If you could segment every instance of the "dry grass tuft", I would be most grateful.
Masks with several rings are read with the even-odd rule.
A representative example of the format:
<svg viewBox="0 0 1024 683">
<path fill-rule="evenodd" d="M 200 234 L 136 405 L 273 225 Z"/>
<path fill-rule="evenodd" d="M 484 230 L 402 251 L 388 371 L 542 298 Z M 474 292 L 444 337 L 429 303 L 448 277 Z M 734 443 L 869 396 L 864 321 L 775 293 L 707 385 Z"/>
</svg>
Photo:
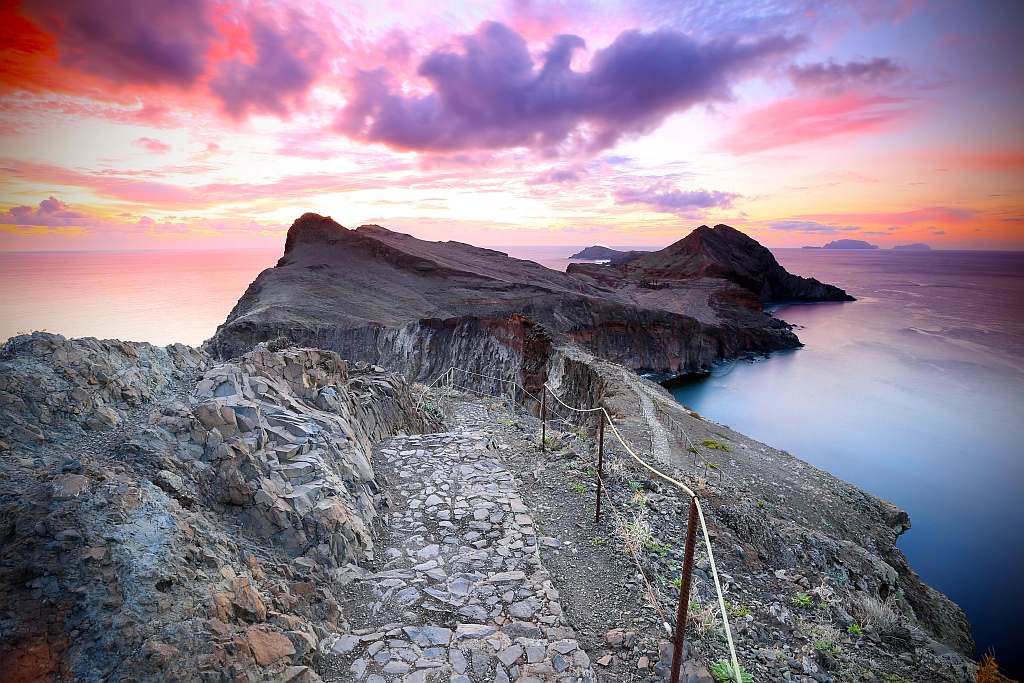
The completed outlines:
<svg viewBox="0 0 1024 683">
<path fill-rule="evenodd" d="M 687 624 L 688 629 L 692 631 L 697 639 L 704 640 L 711 638 L 716 639 L 724 638 L 724 629 L 718 605 L 716 601 L 704 603 L 697 599 L 691 599 Z"/>
<path fill-rule="evenodd" d="M 910 634 L 904 615 L 896 608 L 892 595 L 883 602 L 867 594 L 859 594 L 852 597 L 851 602 L 851 613 L 863 627 L 873 627 L 880 636 L 894 640 L 909 640 Z"/>
<path fill-rule="evenodd" d="M 648 513 L 646 507 L 642 507 L 634 512 L 632 521 L 626 523 L 625 528 L 625 537 L 624 539 L 628 549 L 638 552 L 642 551 L 651 541 L 653 537 L 652 529 L 648 520 Z"/>
<path fill-rule="evenodd" d="M 1018 683 L 1001 673 L 994 657 L 994 652 L 991 648 L 988 653 L 982 656 L 977 675 L 976 683 Z"/>
</svg>

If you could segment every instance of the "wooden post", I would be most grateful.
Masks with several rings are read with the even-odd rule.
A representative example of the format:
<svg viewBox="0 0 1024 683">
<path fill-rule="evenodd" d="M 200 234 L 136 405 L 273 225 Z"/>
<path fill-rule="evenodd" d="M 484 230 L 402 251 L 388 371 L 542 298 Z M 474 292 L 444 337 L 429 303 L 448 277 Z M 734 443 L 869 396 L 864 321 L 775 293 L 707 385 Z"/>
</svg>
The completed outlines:
<svg viewBox="0 0 1024 683">
<path fill-rule="evenodd" d="M 542 428 L 542 436 L 541 445 L 542 453 L 545 449 L 546 435 L 546 386 L 542 386 L 541 414 Z"/>
<path fill-rule="evenodd" d="M 692 579 L 693 560 L 696 541 L 696 534 L 698 522 L 697 505 L 695 498 L 691 498 L 686 536 L 686 543 L 684 553 L 684 562 L 681 580 L 679 600 L 677 611 L 676 631 L 673 643 L 673 653 L 670 683 L 679 683 L 680 669 L 685 638 L 685 634 Z"/>
<path fill-rule="evenodd" d="M 600 416 L 599 433 L 599 449 L 597 487 L 597 497 L 595 523 L 599 523 L 601 514 L 601 500 L 602 488 L 603 466 L 603 451 L 604 431 L 605 415 L 603 410 L 599 411 Z"/>
</svg>

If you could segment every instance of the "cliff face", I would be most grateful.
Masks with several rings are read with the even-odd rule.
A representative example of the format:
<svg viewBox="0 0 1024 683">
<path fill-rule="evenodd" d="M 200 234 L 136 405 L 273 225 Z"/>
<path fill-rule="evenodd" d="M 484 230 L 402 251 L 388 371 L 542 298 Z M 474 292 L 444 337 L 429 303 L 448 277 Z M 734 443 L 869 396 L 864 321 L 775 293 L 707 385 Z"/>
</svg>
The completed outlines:
<svg viewBox="0 0 1024 683">
<path fill-rule="evenodd" d="M 371 443 L 395 434 L 423 431 L 429 424 L 416 408 L 403 377 L 363 363 L 352 369 L 333 352 L 310 349 L 251 352 L 237 362 L 219 363 L 197 350 L 179 345 L 165 348 L 108 340 L 68 340 L 56 335 L 38 333 L 9 340 L 0 356 L 0 567 L 0 598 L 9 609 L 0 621 L 0 659 L 9 665 L 4 680 L 204 680 L 198 671 L 229 672 L 231 680 L 320 680 L 300 675 L 316 656 L 320 638 L 345 627 L 328 579 L 344 582 L 344 567 L 373 558 L 372 524 L 390 500 L 370 463 Z"/>
<path fill-rule="evenodd" d="M 285 253 L 275 268 L 260 273 L 205 348 L 218 357 L 239 356 L 259 342 L 284 337 L 304 345 L 334 350 L 344 357 L 385 364 L 410 378 L 425 379 L 450 366 L 487 368 L 511 378 L 529 361 L 530 336 L 542 333 L 557 343 L 571 342 L 594 354 L 642 372 L 679 373 L 704 369 L 744 353 L 762 353 L 800 345 L 789 326 L 760 312 L 755 295 L 729 280 L 704 277 L 698 283 L 680 281 L 663 289 L 625 288 L 582 273 L 562 273 L 494 251 L 454 242 L 426 242 L 376 226 L 347 230 L 329 218 L 305 213 L 289 230 Z"/>
<path fill-rule="evenodd" d="M 946 646 L 969 658 L 975 647 L 964 611 L 946 596 L 922 582 L 897 545 L 897 538 L 912 527 L 907 513 L 892 503 L 878 498 L 782 451 L 689 412 L 662 387 L 617 366 L 571 348 L 556 348 L 549 369 L 549 385 L 568 405 L 604 407 L 615 419 L 616 429 L 664 469 L 672 471 L 700 493 L 710 525 L 715 529 L 717 548 L 732 548 L 732 554 L 715 550 L 732 576 L 751 576 L 763 570 L 774 571 L 775 587 L 794 581 L 802 592 L 819 585 L 847 595 L 847 608 L 855 612 L 858 596 L 890 602 L 912 627 L 908 633 L 893 632 L 887 642 L 901 650 L 915 641 L 937 655 L 947 651 Z M 852 621 L 849 613 L 834 608 L 833 618 L 843 629 Z M 617 442 L 609 437 L 605 449 L 606 467 Z M 654 560 L 651 575 L 671 571 Z M 748 586 L 746 599 L 767 589 Z M 954 660 L 935 663 L 935 672 Z M 700 468 L 705 463 L 715 463 L 713 470 Z M 916 628 L 932 642 L 925 644 Z"/>
</svg>

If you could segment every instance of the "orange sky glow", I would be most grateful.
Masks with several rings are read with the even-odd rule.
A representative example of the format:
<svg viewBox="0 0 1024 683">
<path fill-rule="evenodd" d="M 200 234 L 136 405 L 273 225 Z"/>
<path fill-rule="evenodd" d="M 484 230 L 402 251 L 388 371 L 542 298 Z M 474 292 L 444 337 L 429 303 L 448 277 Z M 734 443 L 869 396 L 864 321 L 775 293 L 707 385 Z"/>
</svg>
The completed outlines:
<svg viewBox="0 0 1024 683">
<path fill-rule="evenodd" d="M 375 223 L 425 239 L 462 241 L 480 245 L 667 245 L 701 224 L 729 223 L 771 247 L 817 246 L 840 238 L 862 239 L 883 247 L 920 242 L 944 249 L 1024 249 L 1024 11 L 1020 3 L 952 0 L 816 0 L 707 3 L 507 0 L 488 4 L 443 0 L 439 3 L 234 0 L 37 0 L 22 3 L 4 0 L 0 7 L 0 251 L 279 247 L 292 220 L 307 210 L 331 216 L 347 227 Z"/>
</svg>

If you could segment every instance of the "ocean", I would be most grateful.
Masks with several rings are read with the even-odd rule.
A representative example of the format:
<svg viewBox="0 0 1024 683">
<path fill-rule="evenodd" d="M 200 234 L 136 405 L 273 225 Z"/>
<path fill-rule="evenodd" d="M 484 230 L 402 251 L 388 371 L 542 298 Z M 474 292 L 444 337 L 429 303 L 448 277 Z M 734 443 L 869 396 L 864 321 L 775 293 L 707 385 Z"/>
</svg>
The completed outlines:
<svg viewBox="0 0 1024 683">
<path fill-rule="evenodd" d="M 1024 610 L 1024 590 L 1017 576 L 1024 557 L 1024 253 L 960 252 L 825 251 L 784 249 L 773 252 L 789 271 L 838 285 L 859 299 L 854 303 L 787 306 L 774 313 L 794 325 L 805 347 L 762 359 L 727 364 L 672 389 L 679 400 L 709 418 L 795 455 L 909 511 L 913 526 L 898 542 L 920 577 L 965 608 L 981 653 L 994 645 L 999 663 L 1013 676 L 1024 674 L 1024 638 L 1018 625 Z M 18 332 L 44 329 L 71 337 L 90 336 L 165 344 L 178 341 L 195 346 L 211 336 L 256 275 L 281 257 L 278 249 L 197 251 L 0 253 L 0 341 Z M 562 270 L 578 247 L 498 247 L 512 255 Z"/>
<path fill-rule="evenodd" d="M 179 342 L 196 347 L 213 335 L 253 279 L 264 269 L 273 266 L 283 253 L 281 249 L 246 249 L 234 250 L 27 252 L 0 254 L 0 342 L 18 333 L 44 330 L 70 337 L 95 337 L 148 342 L 158 345 Z"/>
<path fill-rule="evenodd" d="M 805 347 L 758 360 L 729 363 L 671 389 L 677 400 L 705 416 L 798 457 L 907 510 L 913 525 L 897 542 L 922 580 L 949 596 L 966 611 L 980 654 L 994 646 L 999 664 L 1016 679 L 1024 672 L 1024 633 L 1019 626 L 1024 609 L 1024 588 L 1019 578 L 1024 557 L 1024 252 L 948 252 L 838 251 L 774 249 L 777 260 L 791 272 L 840 286 L 859 300 L 851 303 L 792 305 L 775 311 L 776 316 L 792 324 Z"/>
</svg>

